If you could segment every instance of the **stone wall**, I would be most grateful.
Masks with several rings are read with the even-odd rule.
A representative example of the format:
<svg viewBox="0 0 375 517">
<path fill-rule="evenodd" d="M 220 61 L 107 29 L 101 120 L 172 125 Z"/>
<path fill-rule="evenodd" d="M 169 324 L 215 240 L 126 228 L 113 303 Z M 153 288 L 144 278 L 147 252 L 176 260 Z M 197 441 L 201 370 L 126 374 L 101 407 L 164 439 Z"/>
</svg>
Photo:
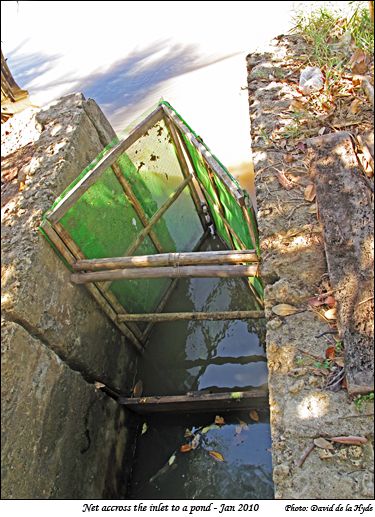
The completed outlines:
<svg viewBox="0 0 375 517">
<path fill-rule="evenodd" d="M 69 280 L 69 272 L 38 230 L 42 215 L 57 197 L 116 135 L 94 100 L 84 100 L 83 94 L 74 94 L 62 98 L 42 110 L 29 109 L 2 125 L 2 311 L 3 320 L 2 393 L 3 407 L 2 430 L 2 487 L 4 497 L 57 498 L 98 498 L 118 493 L 117 474 L 122 468 L 126 443 L 128 415 L 113 400 L 95 390 L 93 383 L 98 380 L 115 389 L 128 394 L 133 382 L 136 366 L 136 353 L 98 306 L 84 287 L 73 286 Z M 110 459 L 112 464 L 109 476 L 107 472 Z"/>
<path fill-rule="evenodd" d="M 274 41 L 268 53 L 248 55 L 248 82 L 252 143 L 258 211 L 258 220 L 262 254 L 261 274 L 265 284 L 265 308 L 267 320 L 266 344 L 269 374 L 273 469 L 275 497 L 279 499 L 354 499 L 373 498 L 373 405 L 367 404 L 359 411 L 344 389 L 334 392 L 326 388 L 327 372 L 316 366 L 324 362 L 326 350 L 332 340 L 321 334 L 332 331 L 332 327 L 311 309 L 307 300 L 329 289 L 329 283 L 322 230 L 315 204 L 304 197 L 305 187 L 313 182 L 302 136 L 299 144 L 287 135 L 287 128 L 295 122 L 291 115 L 300 70 L 294 70 L 290 46 L 296 51 L 298 42 L 288 36 Z M 368 441 L 364 446 L 335 445 L 328 449 L 314 447 L 314 439 L 341 435 L 366 437 Z M 287 304 L 293 306 L 297 312 L 277 316 L 276 305 Z M 310 453 L 302 464 L 301 459 L 308 448 Z"/>
</svg>

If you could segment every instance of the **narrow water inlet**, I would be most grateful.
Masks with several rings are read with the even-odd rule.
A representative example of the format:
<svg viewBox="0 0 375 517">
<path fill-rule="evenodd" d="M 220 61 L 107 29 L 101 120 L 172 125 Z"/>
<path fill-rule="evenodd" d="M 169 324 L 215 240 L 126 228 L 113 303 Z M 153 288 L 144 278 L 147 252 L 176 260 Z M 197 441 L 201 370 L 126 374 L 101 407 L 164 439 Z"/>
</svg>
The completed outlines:
<svg viewBox="0 0 375 517">
<path fill-rule="evenodd" d="M 132 473 L 127 497 L 137 499 L 193 499 L 197 498 L 228 499 L 233 497 L 255 499 L 273 497 L 271 446 L 268 404 L 266 400 L 263 406 L 254 411 L 240 410 L 190 413 L 147 415 L 138 417 L 138 434 Z M 226 321 L 182 321 L 156 324 L 149 338 L 145 352 L 138 364 L 137 381 L 144 383 L 142 396 L 183 394 L 193 391 L 212 393 L 267 387 L 267 369 L 265 347 L 265 320 Z M 253 309 L 257 306 L 247 286 L 241 279 L 184 279 L 179 281 L 168 301 L 165 310 L 202 311 Z M 222 250 L 222 245 L 216 236 L 205 241 L 202 250 Z M 223 425 L 214 425 L 215 417 L 223 418 Z M 188 449 L 195 439 L 198 445 L 195 449 Z"/>
<path fill-rule="evenodd" d="M 45 214 L 40 230 L 69 269 L 72 293 L 81 295 L 86 288 L 74 285 L 74 272 L 81 261 L 114 261 L 117 257 L 127 263 L 136 256 L 146 265 L 127 278 L 126 268 L 118 275 L 85 282 L 85 286 L 100 308 L 112 321 L 121 337 L 121 349 L 128 347 L 116 371 L 121 377 L 101 377 L 101 365 L 88 379 L 88 395 L 109 405 L 116 414 L 115 433 L 108 441 L 104 461 L 108 461 L 108 468 L 102 470 L 105 490 L 93 492 L 107 498 L 149 498 L 159 491 L 162 498 L 169 498 L 168 479 L 170 472 L 178 472 L 174 492 L 184 497 L 204 497 L 209 493 L 197 492 L 200 485 L 217 486 L 219 490 L 208 497 L 231 497 L 235 489 L 242 487 L 238 497 L 272 497 L 270 438 L 267 399 L 267 367 L 264 346 L 264 314 L 261 310 L 262 284 L 258 276 L 259 248 L 254 210 L 248 196 L 202 141 L 164 100 L 146 118 L 123 142 L 112 141 L 62 194 Z M 142 268 L 151 268 L 147 258 L 169 254 L 183 259 L 199 250 L 205 257 L 195 256 L 201 269 L 211 267 L 203 260 L 209 255 L 218 258 L 217 274 L 201 278 L 196 265 L 190 266 L 189 278 L 179 278 L 179 259 L 169 266 L 177 270 L 170 276 L 166 265 L 159 266 L 161 277 L 142 278 Z M 144 410 L 150 407 L 141 402 L 155 397 L 163 400 L 170 397 L 194 398 L 198 405 L 194 414 L 191 407 L 178 415 L 171 411 L 163 416 L 147 414 L 141 417 L 133 413 L 136 404 Z M 83 425 L 83 444 L 79 449 L 82 459 L 91 467 L 100 442 L 95 419 L 90 421 L 91 401 Z M 251 255 L 252 270 L 242 278 L 237 273 L 246 259 L 233 264 L 226 264 L 218 250 L 233 250 Z M 194 315 L 191 320 L 183 319 L 170 322 L 142 322 L 142 316 L 160 313 L 170 317 L 176 312 Z M 199 472 L 210 474 L 212 481 L 204 480 L 195 488 L 184 480 L 195 477 L 188 473 L 197 460 Z M 131 389 L 141 379 L 143 383 L 143 396 L 133 393 L 132 404 L 128 403 Z M 115 422 L 103 406 L 100 410 L 108 428 Z M 98 391 L 101 383 L 111 399 Z M 219 320 L 203 319 L 214 314 Z M 135 356 L 138 363 L 136 377 L 135 372 Z M 143 457 L 147 460 L 146 477 Z M 122 269 L 115 262 L 115 271 Z M 87 275 L 84 268 L 80 275 Z"/>
</svg>

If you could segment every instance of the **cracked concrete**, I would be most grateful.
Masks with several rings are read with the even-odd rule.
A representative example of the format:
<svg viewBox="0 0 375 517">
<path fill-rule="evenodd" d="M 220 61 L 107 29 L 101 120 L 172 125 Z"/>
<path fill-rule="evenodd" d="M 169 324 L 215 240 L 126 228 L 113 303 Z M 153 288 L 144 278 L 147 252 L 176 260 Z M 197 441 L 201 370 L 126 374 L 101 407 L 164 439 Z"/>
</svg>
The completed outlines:
<svg viewBox="0 0 375 517">
<path fill-rule="evenodd" d="M 84 100 L 83 94 L 73 94 L 58 100 L 42 110 L 29 109 L 2 125 L 2 274 L 2 493 L 5 498 L 112 498 L 125 491 L 130 465 L 125 461 L 131 443 L 132 423 L 128 413 L 108 396 L 95 390 L 94 381 L 100 381 L 117 391 L 128 394 L 133 384 L 137 358 L 133 346 L 129 344 L 100 309 L 85 288 L 74 286 L 69 281 L 70 273 L 38 230 L 42 215 L 62 192 L 116 135 L 94 100 Z"/>
</svg>

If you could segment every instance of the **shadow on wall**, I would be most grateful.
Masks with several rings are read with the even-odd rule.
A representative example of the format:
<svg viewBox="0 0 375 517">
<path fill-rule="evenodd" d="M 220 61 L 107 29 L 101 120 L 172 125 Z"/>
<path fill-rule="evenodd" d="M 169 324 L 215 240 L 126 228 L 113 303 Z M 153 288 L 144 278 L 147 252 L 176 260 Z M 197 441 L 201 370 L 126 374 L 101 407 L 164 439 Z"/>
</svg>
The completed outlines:
<svg viewBox="0 0 375 517">
<path fill-rule="evenodd" d="M 144 108 L 160 100 L 155 95 L 161 84 L 173 78 L 237 55 L 234 53 L 219 57 L 202 58 L 199 48 L 196 44 L 174 44 L 166 39 L 155 43 L 142 50 L 129 52 L 126 57 L 113 63 L 107 70 L 94 72 L 84 79 L 78 78 L 68 74 L 62 79 L 47 82 L 33 88 L 30 84 L 34 79 L 48 72 L 55 67 L 61 56 L 57 55 L 52 56 L 36 54 L 23 55 L 19 57 L 15 57 L 16 51 L 9 55 L 9 60 L 15 79 L 24 87 L 29 89 L 31 94 L 38 94 L 46 90 L 56 87 L 61 86 L 61 96 L 74 92 L 82 92 L 86 98 L 93 98 L 101 107 L 113 126 L 122 126 L 124 118 L 129 124 L 139 111 L 140 102 Z"/>
</svg>

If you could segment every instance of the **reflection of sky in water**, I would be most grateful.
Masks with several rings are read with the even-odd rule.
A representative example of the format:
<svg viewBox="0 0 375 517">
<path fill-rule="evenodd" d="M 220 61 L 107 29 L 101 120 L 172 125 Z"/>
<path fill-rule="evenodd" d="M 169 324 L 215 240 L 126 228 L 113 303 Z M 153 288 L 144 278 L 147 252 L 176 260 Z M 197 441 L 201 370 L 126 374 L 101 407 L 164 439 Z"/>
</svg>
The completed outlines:
<svg viewBox="0 0 375 517">
<path fill-rule="evenodd" d="M 267 383 L 267 366 L 265 361 L 260 361 L 246 364 L 230 364 L 218 365 L 212 364 L 208 365 L 198 377 L 198 390 L 214 387 L 225 388 L 230 389 L 234 387 L 258 387 Z"/>
<path fill-rule="evenodd" d="M 266 383 L 267 377 L 266 361 L 260 360 L 265 357 L 264 340 L 264 322 L 252 320 L 228 320 L 226 321 L 178 321 L 170 323 L 160 323 L 155 325 L 139 367 L 138 378 L 143 381 L 145 395 L 162 395 L 183 394 L 189 391 L 214 387 L 223 388 L 260 386 Z M 249 289 L 241 279 L 226 279 L 195 278 L 180 280 L 165 307 L 164 312 L 185 311 L 210 311 L 254 309 L 254 303 Z M 218 239 L 212 239 L 203 246 L 205 250 L 221 249 Z"/>
<path fill-rule="evenodd" d="M 184 436 L 185 429 L 212 424 L 214 416 L 190 416 L 189 420 L 182 416 L 168 418 L 156 416 L 148 420 L 148 430 L 140 439 L 141 446 L 137 451 L 131 495 L 132 498 L 150 498 L 227 499 L 239 498 L 244 499 L 269 499 L 273 497 L 271 470 L 272 466 L 270 453 L 271 441 L 268 414 L 260 412 L 260 421 L 256 423 L 249 418 L 248 412 L 225 414 L 225 425 L 201 435 L 198 448 L 188 453 L 179 452 L 180 446 L 188 441 Z M 172 468 L 168 468 L 161 475 L 155 476 L 168 461 L 172 454 L 177 454 Z M 226 461 L 218 462 L 209 456 L 209 451 L 219 452 Z M 243 426 L 238 425 L 243 421 Z"/>
</svg>

